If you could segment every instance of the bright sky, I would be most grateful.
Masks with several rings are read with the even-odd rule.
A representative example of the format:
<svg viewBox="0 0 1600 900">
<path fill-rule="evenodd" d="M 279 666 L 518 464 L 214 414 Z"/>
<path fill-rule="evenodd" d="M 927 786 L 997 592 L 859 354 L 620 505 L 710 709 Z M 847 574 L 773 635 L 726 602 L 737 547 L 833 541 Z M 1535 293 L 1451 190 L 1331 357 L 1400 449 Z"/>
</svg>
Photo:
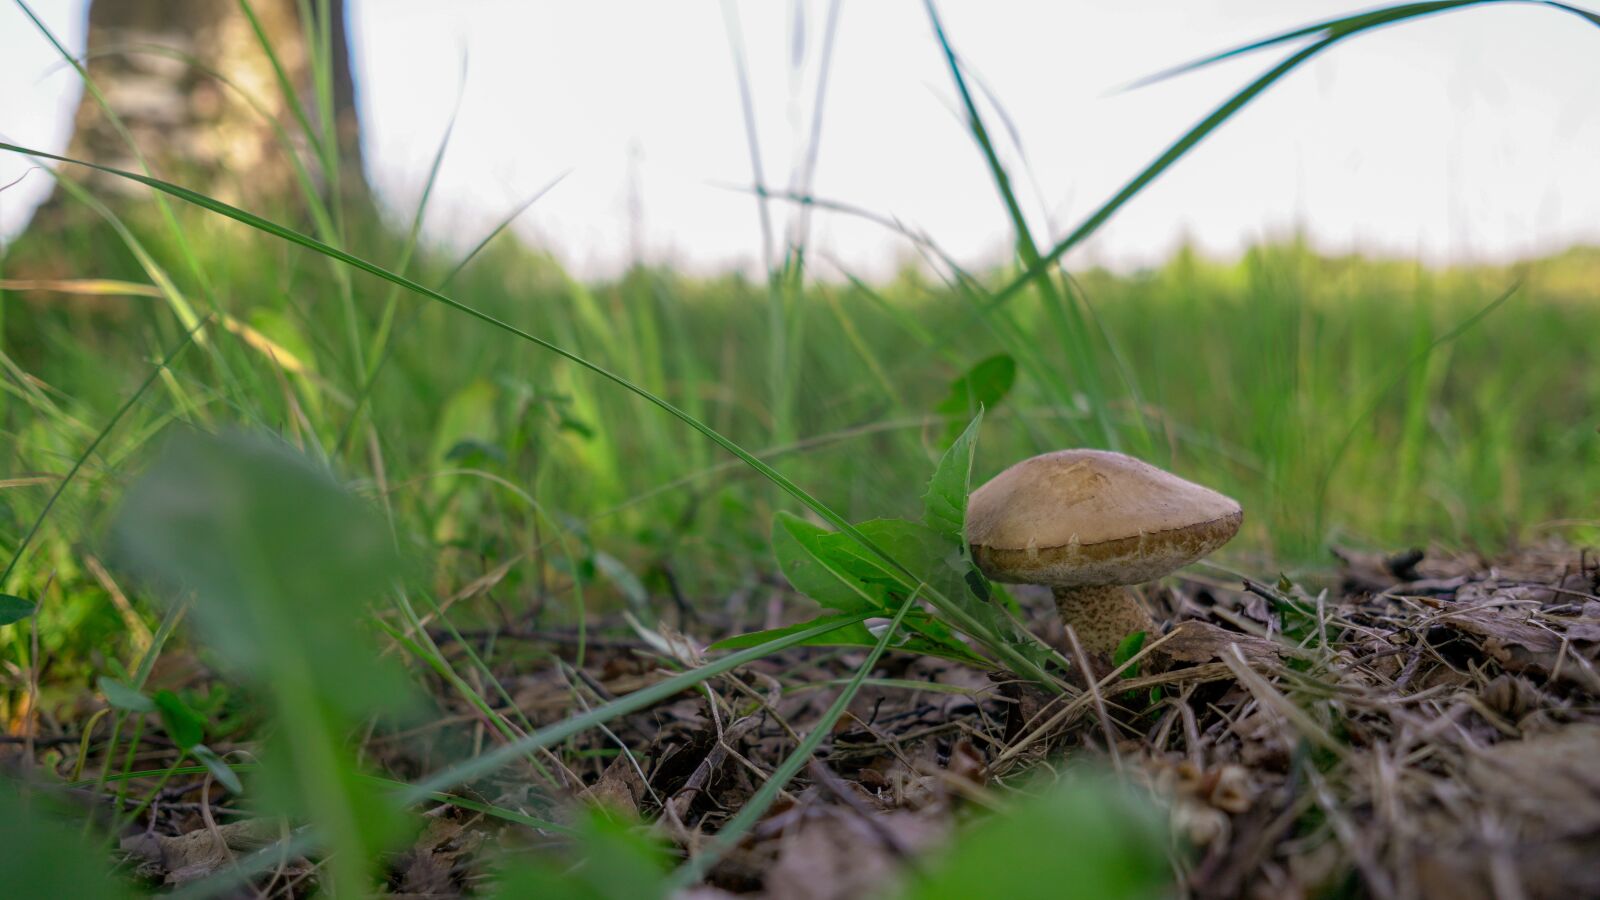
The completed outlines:
<svg viewBox="0 0 1600 900">
<path fill-rule="evenodd" d="M 397 218 L 408 216 L 460 93 L 459 119 L 427 223 L 435 239 L 466 245 L 538 188 L 565 172 L 562 183 L 518 221 L 519 230 L 586 276 L 614 272 L 629 260 L 637 239 L 648 259 L 704 270 L 760 266 L 762 238 L 755 200 L 728 188 L 753 178 L 728 29 L 743 36 L 766 182 L 789 186 L 812 129 L 829 0 L 736 2 L 733 26 L 722 3 L 350 0 L 370 177 Z M 1569 15 L 1531 6 L 1469 9 L 1388 29 L 1335 48 L 1280 83 L 1138 198 L 1068 262 L 1135 265 L 1159 260 L 1187 235 L 1207 252 L 1224 255 L 1300 227 L 1330 251 L 1366 250 L 1435 260 L 1514 259 L 1600 239 L 1600 31 Z M 1285 53 L 1279 49 L 1131 93 L 1115 89 L 1136 78 L 1223 47 L 1361 7 L 1319 0 L 1151 0 L 1123 3 L 945 0 L 940 9 L 958 52 L 1005 109 L 1031 169 L 1020 190 L 1040 230 L 1067 231 L 1190 125 Z M 978 152 L 962 129 L 949 76 L 919 0 L 842 0 L 821 123 L 814 193 L 897 218 L 972 266 L 999 259 L 1008 241 L 1007 219 Z M 64 148 L 78 88 L 19 10 L 0 5 L 0 135 L 50 151 Z M 910 253 L 905 240 L 876 225 L 820 212 L 812 222 L 820 273 L 885 274 Z M 0 196 L 0 236 L 17 232 L 50 183 L 37 172 Z M 83 46 L 83 0 L 31 0 L 74 52 Z M 4 157 L 0 185 L 19 177 L 29 164 Z M 779 203 L 772 211 L 779 238 L 792 211 Z"/>
</svg>

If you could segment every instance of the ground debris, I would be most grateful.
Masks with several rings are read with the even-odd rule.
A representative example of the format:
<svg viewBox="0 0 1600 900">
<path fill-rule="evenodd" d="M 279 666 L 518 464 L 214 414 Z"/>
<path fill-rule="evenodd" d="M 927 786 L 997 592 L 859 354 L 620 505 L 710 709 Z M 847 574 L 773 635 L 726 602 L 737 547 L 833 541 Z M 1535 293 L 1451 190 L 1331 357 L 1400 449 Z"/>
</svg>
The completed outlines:
<svg viewBox="0 0 1600 900">
<path fill-rule="evenodd" d="M 1342 569 L 1324 585 L 1178 579 L 1152 596 L 1171 621 L 1120 674 L 1062 672 L 1077 690 L 1061 695 L 1001 670 L 896 652 L 887 654 L 813 756 L 761 820 L 683 897 L 815 900 L 883 895 L 928 866 L 966 817 L 999 806 L 1023 781 L 1085 761 L 1114 769 L 1158 798 L 1175 839 L 1171 856 L 1180 894 L 1197 898 L 1359 895 L 1435 898 L 1600 896 L 1600 682 L 1600 578 L 1590 553 L 1551 544 L 1491 558 L 1433 551 L 1392 554 L 1341 552 Z M 527 817 L 518 823 L 443 804 L 429 808 L 410 845 L 388 858 L 386 889 L 397 897 L 456 897 L 479 893 L 500 863 L 527 853 L 567 859 L 575 849 L 571 831 L 598 807 L 609 820 L 664 842 L 677 859 L 692 857 L 743 807 L 816 724 L 864 658 L 857 648 L 799 647 L 743 666 L 461 789 L 461 796 Z M 672 630 L 664 642 L 633 640 L 639 630 L 596 623 L 585 654 L 575 654 L 571 634 L 527 630 L 497 639 L 550 648 L 540 665 L 520 651 L 488 660 L 509 694 L 499 712 L 524 726 L 542 727 L 656 683 L 700 659 L 700 648 L 743 627 L 702 616 L 689 637 Z M 238 854 L 276 840 L 285 826 L 192 802 L 181 777 L 169 785 L 123 848 L 149 880 L 177 885 L 216 871 Z M 437 723 L 366 739 L 366 757 L 392 778 L 410 778 L 501 739 L 479 709 L 441 682 Z M 273 874 L 281 896 L 307 896 L 316 889 L 316 864 L 298 858 Z M 1033 632 L 1066 648 L 1048 600 L 1016 591 Z M 461 649 L 441 633 L 447 654 Z"/>
<path fill-rule="evenodd" d="M 208 876 L 233 863 L 237 851 L 252 851 L 265 846 L 280 837 L 281 826 L 268 819 L 250 819 L 216 826 L 215 830 L 204 828 L 173 836 L 151 833 L 142 833 L 122 839 L 121 849 L 139 862 L 139 870 L 146 878 L 159 879 L 165 884 L 179 885 Z M 301 859 L 299 868 L 307 864 Z"/>
</svg>

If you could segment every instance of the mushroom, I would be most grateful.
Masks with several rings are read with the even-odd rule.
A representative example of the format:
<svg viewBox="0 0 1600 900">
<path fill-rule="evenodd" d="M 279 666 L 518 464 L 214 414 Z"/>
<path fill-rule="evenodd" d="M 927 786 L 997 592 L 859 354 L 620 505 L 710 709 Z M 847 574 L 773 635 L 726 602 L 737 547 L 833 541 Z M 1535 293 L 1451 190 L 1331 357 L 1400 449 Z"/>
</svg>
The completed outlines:
<svg viewBox="0 0 1600 900">
<path fill-rule="evenodd" d="M 1158 579 L 1214 551 L 1236 535 L 1242 520 L 1242 507 L 1230 498 L 1121 453 L 1074 448 L 1040 455 L 1012 465 L 970 495 L 964 529 L 974 560 L 987 577 L 999 582 L 1052 586 L 1061 618 L 1077 635 L 1086 652 L 1107 660 L 1130 633 L 1155 630 L 1149 613 L 1128 586 Z"/>
</svg>

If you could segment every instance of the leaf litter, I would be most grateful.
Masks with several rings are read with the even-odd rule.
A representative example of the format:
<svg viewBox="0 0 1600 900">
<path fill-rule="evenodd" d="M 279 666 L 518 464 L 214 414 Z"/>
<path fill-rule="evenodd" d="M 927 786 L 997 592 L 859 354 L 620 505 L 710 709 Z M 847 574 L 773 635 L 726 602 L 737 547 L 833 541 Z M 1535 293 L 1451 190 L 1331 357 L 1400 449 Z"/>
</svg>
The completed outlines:
<svg viewBox="0 0 1600 900">
<path fill-rule="evenodd" d="M 1053 781 L 1079 787 L 1097 777 L 1136 787 L 1136 805 L 1158 816 L 1151 840 L 1166 890 L 1197 898 L 1310 896 L 1337 890 L 1382 897 L 1568 897 L 1600 894 L 1600 705 L 1600 569 L 1588 553 L 1552 544 L 1492 558 L 1439 552 L 1390 556 L 1341 551 L 1339 572 L 1321 585 L 1176 579 L 1144 596 L 1172 625 L 1111 675 L 1059 696 L 1008 673 L 910 651 L 887 653 L 815 755 L 768 812 L 685 896 L 814 899 L 872 896 L 932 897 L 966 877 L 950 858 L 988 839 L 994 855 L 1031 838 L 989 838 Z M 629 872 L 603 849 L 637 839 L 661 856 L 632 875 L 647 888 L 671 862 L 699 853 L 813 726 L 866 653 L 860 647 L 800 646 L 748 665 L 471 784 L 425 810 L 407 845 L 387 856 L 385 890 L 395 897 L 494 895 L 495 887 Z M 597 628 L 579 667 L 573 634 L 525 623 L 471 633 L 429 631 L 446 658 L 466 670 L 468 641 L 507 691 L 496 713 L 535 729 L 659 681 L 695 661 L 683 657 L 752 623 L 699 616 L 692 630 Z M 287 833 L 287 819 L 259 815 L 200 774 L 132 779 L 125 798 L 153 798 L 112 852 L 127 872 L 151 885 L 186 884 Z M 424 725 L 372 729 L 357 748 L 366 765 L 401 782 L 502 739 L 479 711 L 438 678 L 430 685 L 437 711 Z M 320 885 L 321 862 L 288 856 L 255 886 L 269 896 L 310 896 Z M 32 764 L 70 774 L 79 761 L 67 721 L 58 735 L 39 735 Z M 1016 595 L 1033 631 L 1059 650 L 1068 646 L 1045 598 L 1023 588 Z M 1041 845 L 1071 848 L 1103 826 L 1068 817 Z M 143 769 L 158 770 L 180 751 L 153 734 L 137 748 Z M 812 603 L 785 591 L 767 619 L 798 622 Z M 1124 802 L 1079 790 L 1094 810 Z M 218 753 L 253 748 L 241 740 L 217 746 Z M 81 790 L 83 803 L 115 799 Z"/>
</svg>

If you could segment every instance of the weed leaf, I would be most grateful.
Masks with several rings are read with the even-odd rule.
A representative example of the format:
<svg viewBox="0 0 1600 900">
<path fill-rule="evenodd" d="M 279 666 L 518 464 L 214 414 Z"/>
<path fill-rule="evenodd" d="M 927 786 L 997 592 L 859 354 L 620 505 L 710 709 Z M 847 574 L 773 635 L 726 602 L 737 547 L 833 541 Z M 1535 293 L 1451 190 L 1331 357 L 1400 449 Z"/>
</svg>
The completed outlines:
<svg viewBox="0 0 1600 900">
<path fill-rule="evenodd" d="M 187 705 L 173 691 L 163 690 L 156 693 L 152 699 L 168 735 L 181 750 L 190 751 L 204 739 L 205 720 Z"/>
<path fill-rule="evenodd" d="M 849 571 L 856 557 L 845 558 L 828 539 L 832 533 L 791 514 L 780 512 L 773 530 L 773 548 L 780 568 L 795 589 L 825 607 L 845 613 L 879 613 L 888 608 L 887 591 L 880 585 L 869 585 Z"/>
<path fill-rule="evenodd" d="M 1001 353 L 985 358 L 952 382 L 948 395 L 934 408 L 937 413 L 952 417 L 942 441 L 948 445 L 962 434 L 963 428 L 958 419 L 975 416 L 982 410 L 995 408 L 1010 391 L 1016 379 L 1017 367 L 1015 359 L 1008 354 Z"/>
<path fill-rule="evenodd" d="M 0 594 L 0 626 L 14 623 L 30 616 L 35 612 L 36 604 L 25 599 L 11 594 Z"/>
<path fill-rule="evenodd" d="M 1153 804 L 1112 780 L 1080 776 L 1066 780 L 1018 803 L 1008 813 L 981 820 L 934 857 L 900 896 L 902 900 L 939 900 L 976 897 L 1038 897 L 1127 898 L 1163 896 L 1171 887 L 1165 849 L 1168 844 Z"/>
<path fill-rule="evenodd" d="M 981 407 L 978 412 L 943 456 L 930 481 L 925 498 L 924 520 L 928 526 L 947 540 L 965 546 L 964 522 L 977 436 L 984 415 Z"/>
<path fill-rule="evenodd" d="M 130 685 L 120 680 L 104 676 L 97 679 L 97 686 L 112 707 L 132 712 L 143 713 L 155 711 L 157 707 L 151 699 Z"/>
</svg>

